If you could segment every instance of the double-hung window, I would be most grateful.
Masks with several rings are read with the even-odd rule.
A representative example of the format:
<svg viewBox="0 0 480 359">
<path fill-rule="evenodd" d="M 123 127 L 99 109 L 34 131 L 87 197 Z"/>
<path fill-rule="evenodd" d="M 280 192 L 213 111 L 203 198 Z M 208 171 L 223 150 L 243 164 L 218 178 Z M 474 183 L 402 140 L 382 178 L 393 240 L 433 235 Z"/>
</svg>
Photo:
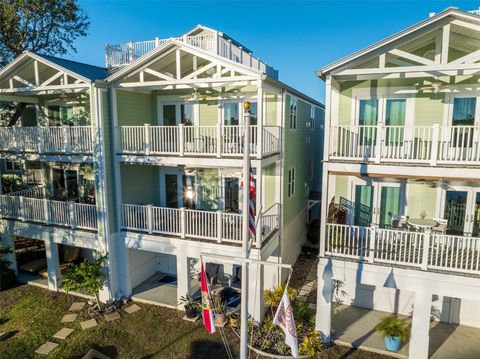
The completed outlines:
<svg viewBox="0 0 480 359">
<path fill-rule="evenodd" d="M 291 198 L 295 193 L 295 169 L 293 166 L 288 172 L 288 198 Z"/>
<path fill-rule="evenodd" d="M 291 98 L 290 101 L 290 121 L 289 128 L 292 129 L 296 129 L 297 127 L 297 99 L 295 98 Z"/>
</svg>

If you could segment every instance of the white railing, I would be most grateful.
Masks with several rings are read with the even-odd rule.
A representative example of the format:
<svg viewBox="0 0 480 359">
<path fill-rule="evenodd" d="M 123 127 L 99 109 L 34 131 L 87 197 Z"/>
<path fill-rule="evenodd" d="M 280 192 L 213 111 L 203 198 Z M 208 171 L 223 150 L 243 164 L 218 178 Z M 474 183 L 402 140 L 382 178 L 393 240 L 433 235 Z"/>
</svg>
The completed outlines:
<svg viewBox="0 0 480 359">
<path fill-rule="evenodd" d="M 46 188 L 43 186 L 36 186 L 38 187 L 33 187 L 18 191 L 14 192 L 5 193 L 6 195 L 13 196 L 19 196 L 29 198 L 34 198 L 41 199 L 45 198 L 46 194 Z"/>
<path fill-rule="evenodd" d="M 208 211 L 194 210 L 183 208 L 169 208 L 147 205 L 121 204 L 122 224 L 121 226 L 123 230 L 146 232 L 153 234 L 157 233 L 178 236 L 182 238 L 187 237 L 214 240 L 219 243 L 224 242 L 241 243 L 241 215 L 234 213 L 224 213 L 220 211 Z"/>
<path fill-rule="evenodd" d="M 19 196 L 0 195 L 0 218 L 15 219 L 27 222 L 32 222 L 65 227 L 93 230 L 97 230 L 97 213 L 95 205 L 66 202 L 35 198 L 30 198 Z"/>
<path fill-rule="evenodd" d="M 122 44 L 105 46 L 106 58 L 106 67 L 112 67 L 125 66 L 162 45 L 170 40 L 180 41 L 208 52 L 213 53 L 233 61 L 261 71 L 265 73 L 270 77 L 278 79 L 278 71 L 267 65 L 262 61 L 252 55 L 252 53 L 247 51 L 221 36 L 212 33 L 192 36 L 184 36 L 176 38 L 164 39 L 157 38 L 154 40 L 135 42 L 130 42 Z"/>
<path fill-rule="evenodd" d="M 329 157 L 333 159 L 349 159 L 373 161 L 377 163 L 386 162 L 404 162 L 427 163 L 434 165 L 438 163 L 450 163 L 463 164 L 480 163 L 480 126 L 441 126 L 437 124 L 430 126 L 385 126 L 380 123 L 376 125 L 361 126 L 345 125 L 330 127 Z"/>
<path fill-rule="evenodd" d="M 242 126 L 226 126 L 222 125 L 212 126 L 187 126 L 183 125 L 173 126 L 155 126 L 145 125 L 143 126 L 122 126 L 118 128 L 119 146 L 118 152 L 122 154 L 153 155 L 205 156 L 219 157 L 224 156 L 230 156 L 241 157 L 243 153 L 243 134 L 244 130 Z M 280 128 L 276 126 L 268 126 L 263 128 L 263 155 L 279 152 L 280 148 Z M 259 148 L 258 133 L 258 126 L 250 126 L 250 153 L 257 157 Z"/>
<path fill-rule="evenodd" d="M 50 126 L 46 127 L 36 126 L 30 127 L 0 127 L 0 151 L 11 152 L 55 153 L 73 153 L 88 154 L 93 152 L 92 126 Z"/>
<path fill-rule="evenodd" d="M 326 224 L 325 255 L 357 259 L 372 263 L 387 263 L 391 265 L 395 265 L 415 267 L 424 270 L 432 269 L 468 273 L 480 274 L 480 237 L 457 236 L 427 232 L 419 232 L 402 230 L 382 229 L 373 227 L 365 227 L 337 224 Z"/>
<path fill-rule="evenodd" d="M 271 234 L 275 231 L 279 229 L 280 225 L 280 203 L 276 203 L 262 213 L 261 217 L 259 222 L 260 224 L 259 228 L 261 232 L 261 242 L 262 242 L 269 238 Z M 260 247 L 259 241 L 259 237 L 257 237 L 257 247 Z"/>
</svg>

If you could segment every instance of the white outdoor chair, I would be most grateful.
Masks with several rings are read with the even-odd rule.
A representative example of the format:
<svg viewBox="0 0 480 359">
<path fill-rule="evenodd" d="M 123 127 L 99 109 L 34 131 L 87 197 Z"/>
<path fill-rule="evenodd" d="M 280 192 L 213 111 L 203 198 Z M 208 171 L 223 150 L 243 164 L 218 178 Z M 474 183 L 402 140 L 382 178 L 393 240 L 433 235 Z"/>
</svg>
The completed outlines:
<svg viewBox="0 0 480 359">
<path fill-rule="evenodd" d="M 439 218 L 435 218 L 434 216 L 433 220 L 438 223 L 438 225 L 434 227 L 432 227 L 432 231 L 434 232 L 445 233 L 447 229 L 448 224 L 448 220 L 447 219 Z"/>
<path fill-rule="evenodd" d="M 407 222 L 407 216 L 403 215 L 392 216 L 392 222 L 391 224 L 393 229 L 408 229 Z"/>
</svg>

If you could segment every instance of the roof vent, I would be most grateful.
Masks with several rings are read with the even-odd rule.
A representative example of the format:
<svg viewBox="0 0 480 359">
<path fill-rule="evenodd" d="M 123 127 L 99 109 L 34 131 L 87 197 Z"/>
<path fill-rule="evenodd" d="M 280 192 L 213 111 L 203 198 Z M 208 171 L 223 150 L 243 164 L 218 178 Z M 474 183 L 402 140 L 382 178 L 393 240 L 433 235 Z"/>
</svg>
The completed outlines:
<svg viewBox="0 0 480 359">
<path fill-rule="evenodd" d="M 433 15 L 434 17 L 436 13 L 434 12 L 430 12 L 429 14 L 429 18 L 433 17 Z"/>
</svg>

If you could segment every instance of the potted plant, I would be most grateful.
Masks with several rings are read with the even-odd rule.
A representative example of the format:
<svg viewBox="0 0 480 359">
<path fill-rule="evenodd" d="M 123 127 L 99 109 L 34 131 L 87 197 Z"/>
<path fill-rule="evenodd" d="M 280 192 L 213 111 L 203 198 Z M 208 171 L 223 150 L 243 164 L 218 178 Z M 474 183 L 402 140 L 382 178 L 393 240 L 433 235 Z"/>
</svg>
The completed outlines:
<svg viewBox="0 0 480 359">
<path fill-rule="evenodd" d="M 227 322 L 226 311 L 226 304 L 221 300 L 222 299 L 218 296 L 213 299 L 215 316 L 214 321 L 216 326 L 222 326 Z"/>
<path fill-rule="evenodd" d="M 183 304 L 184 305 L 185 313 L 186 317 L 190 319 L 195 318 L 198 314 L 199 311 L 201 307 L 199 302 L 193 298 L 190 294 L 186 293 L 186 295 L 181 297 L 180 296 L 180 300 L 179 304 Z"/>
<path fill-rule="evenodd" d="M 405 320 L 398 318 L 397 315 L 385 316 L 377 326 L 376 330 L 384 335 L 385 346 L 388 351 L 396 352 L 400 349 L 400 345 L 402 341 L 407 341 L 409 336 L 409 329 L 407 324 Z"/>
</svg>

